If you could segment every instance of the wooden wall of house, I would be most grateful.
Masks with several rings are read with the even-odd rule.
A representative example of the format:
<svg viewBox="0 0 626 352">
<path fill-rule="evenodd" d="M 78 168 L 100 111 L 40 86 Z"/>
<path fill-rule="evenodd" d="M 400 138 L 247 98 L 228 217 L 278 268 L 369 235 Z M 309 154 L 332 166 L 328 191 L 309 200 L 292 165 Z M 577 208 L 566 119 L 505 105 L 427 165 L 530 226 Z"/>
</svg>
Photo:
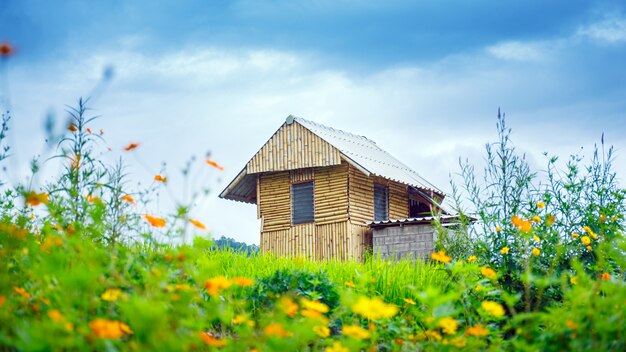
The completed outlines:
<svg viewBox="0 0 626 352">
<path fill-rule="evenodd" d="M 325 224 L 329 224 L 348 220 L 348 164 L 344 162 L 340 165 L 329 167 L 315 169 L 314 184 L 314 197 L 315 223 L 319 225 Z"/>
<path fill-rule="evenodd" d="M 342 221 L 327 224 L 317 225 L 313 223 L 296 225 L 287 230 L 267 231 L 261 232 L 261 249 L 263 253 L 270 253 L 281 256 L 301 257 L 318 260 L 362 260 L 366 252 L 372 245 L 371 231 L 365 226 L 353 224 L 349 221 Z"/>
<path fill-rule="evenodd" d="M 378 178 L 369 177 L 345 162 L 340 165 L 322 168 L 310 168 L 259 175 L 258 192 L 259 214 L 261 218 L 261 248 L 263 252 L 270 252 L 282 256 L 297 256 L 320 260 L 328 260 L 334 258 L 343 260 L 350 259 L 361 260 L 372 243 L 371 232 L 365 223 L 373 220 L 373 190 L 374 182 L 385 183 L 389 188 L 389 215 L 391 219 L 408 217 L 408 196 L 406 186 Z M 291 183 L 314 181 L 314 195 L 315 223 L 291 225 Z"/>
<path fill-rule="evenodd" d="M 259 176 L 258 187 L 258 213 L 261 219 L 261 231 L 268 231 L 285 230 L 291 228 L 291 191 L 290 172 L 279 172 L 281 173 L 263 174 Z"/>
<path fill-rule="evenodd" d="M 359 170 L 350 165 L 348 170 L 349 176 L 349 216 L 351 221 L 356 224 L 364 224 L 374 219 L 374 183 L 373 178 L 369 177 Z"/>
<path fill-rule="evenodd" d="M 306 168 L 339 165 L 341 162 L 341 156 L 339 151 L 328 143 L 295 121 L 294 123 L 288 124 L 284 124 L 270 139 L 253 157 L 246 166 L 248 174 L 267 172 L 274 172 Z"/>
</svg>

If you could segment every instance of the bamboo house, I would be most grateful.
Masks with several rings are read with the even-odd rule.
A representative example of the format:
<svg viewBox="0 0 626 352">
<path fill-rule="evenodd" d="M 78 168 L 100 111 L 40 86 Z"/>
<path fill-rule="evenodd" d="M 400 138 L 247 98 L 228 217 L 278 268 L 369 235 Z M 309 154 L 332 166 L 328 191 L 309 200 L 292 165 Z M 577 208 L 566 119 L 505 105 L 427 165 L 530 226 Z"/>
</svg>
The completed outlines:
<svg viewBox="0 0 626 352">
<path fill-rule="evenodd" d="M 431 251 L 435 237 L 430 224 L 434 210 L 448 216 L 440 208 L 445 194 L 381 148 L 368 138 L 328 127 L 300 118 L 289 116 L 284 123 L 250 160 L 219 196 L 223 198 L 257 205 L 257 216 L 261 219 L 260 246 L 263 252 L 272 252 L 277 255 L 300 256 L 316 259 L 362 259 L 365 253 L 372 250 L 384 257 L 424 256 Z"/>
</svg>

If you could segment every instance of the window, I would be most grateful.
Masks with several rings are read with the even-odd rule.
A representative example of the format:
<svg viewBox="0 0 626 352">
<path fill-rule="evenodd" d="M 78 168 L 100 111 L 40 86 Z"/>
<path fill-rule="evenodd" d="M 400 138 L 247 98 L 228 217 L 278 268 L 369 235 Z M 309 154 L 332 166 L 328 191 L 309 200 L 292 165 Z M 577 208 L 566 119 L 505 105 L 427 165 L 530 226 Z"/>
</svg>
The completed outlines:
<svg viewBox="0 0 626 352">
<path fill-rule="evenodd" d="M 426 203 L 417 199 L 411 198 L 410 197 L 409 206 L 409 217 L 412 218 L 424 217 L 429 216 L 431 215 L 431 211 L 430 206 Z"/>
<path fill-rule="evenodd" d="M 303 183 L 292 184 L 292 224 L 300 224 L 314 221 L 314 198 L 313 194 L 314 186 L 313 182 L 309 182 Z"/>
<path fill-rule="evenodd" d="M 381 221 L 388 220 L 388 197 L 388 187 L 384 185 L 378 184 L 374 184 L 374 221 Z"/>
</svg>

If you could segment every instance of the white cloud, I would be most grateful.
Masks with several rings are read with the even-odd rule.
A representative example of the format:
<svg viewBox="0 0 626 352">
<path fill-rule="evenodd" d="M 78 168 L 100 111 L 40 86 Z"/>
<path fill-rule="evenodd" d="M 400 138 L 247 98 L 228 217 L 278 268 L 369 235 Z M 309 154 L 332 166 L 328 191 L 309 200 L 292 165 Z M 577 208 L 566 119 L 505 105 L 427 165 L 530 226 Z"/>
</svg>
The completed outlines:
<svg viewBox="0 0 626 352">
<path fill-rule="evenodd" d="M 495 57 L 503 60 L 520 61 L 539 61 L 545 58 L 546 47 L 544 43 L 515 41 L 507 41 L 509 42 L 504 42 L 491 46 L 486 49 L 488 53 Z"/>
<path fill-rule="evenodd" d="M 582 37 L 586 37 L 601 42 L 612 44 L 626 42 L 626 19 L 617 17 L 611 17 L 602 21 L 586 26 L 579 28 L 577 35 Z"/>
</svg>

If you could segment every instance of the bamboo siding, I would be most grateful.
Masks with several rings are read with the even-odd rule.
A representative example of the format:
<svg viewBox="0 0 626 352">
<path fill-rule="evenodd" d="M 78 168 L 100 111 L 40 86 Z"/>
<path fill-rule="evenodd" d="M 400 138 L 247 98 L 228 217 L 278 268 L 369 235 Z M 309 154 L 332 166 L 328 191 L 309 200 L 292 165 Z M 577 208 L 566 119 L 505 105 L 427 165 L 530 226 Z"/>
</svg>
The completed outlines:
<svg viewBox="0 0 626 352">
<path fill-rule="evenodd" d="M 340 152 L 327 142 L 320 138 L 298 123 L 293 123 L 289 124 L 284 124 L 253 157 L 246 166 L 248 174 L 266 172 L 273 172 L 307 168 L 337 165 L 341 163 Z"/>
<path fill-rule="evenodd" d="M 374 219 L 374 201 L 373 197 L 374 193 L 374 184 L 373 179 L 365 175 L 364 173 L 350 165 L 348 170 L 349 176 L 349 218 L 355 223 L 359 223 L 363 224 Z"/>
<path fill-rule="evenodd" d="M 408 189 L 406 185 L 403 185 L 396 182 L 388 182 L 389 192 L 389 219 L 400 219 L 409 217 L 409 206 Z"/>
<path fill-rule="evenodd" d="M 289 172 L 280 172 L 282 173 L 266 174 L 260 175 L 259 180 L 259 196 L 258 201 L 259 213 L 261 217 L 261 231 L 271 231 L 288 229 L 291 225 L 291 201 L 290 176 Z"/>
<path fill-rule="evenodd" d="M 362 260 L 366 249 L 371 247 L 371 231 L 365 226 L 355 225 L 347 221 L 323 225 L 307 224 L 296 225 L 287 230 L 265 231 L 261 233 L 261 250 L 265 253 L 269 252 L 279 256 L 304 257 L 319 260 Z"/>
<path fill-rule="evenodd" d="M 326 224 L 348 220 L 348 165 L 344 162 L 342 165 L 315 169 L 314 198 L 315 222 L 318 224 Z"/>
<path fill-rule="evenodd" d="M 314 169 L 310 168 L 308 169 L 292 170 L 290 171 L 291 183 L 295 183 L 311 181 L 314 180 Z"/>
</svg>

